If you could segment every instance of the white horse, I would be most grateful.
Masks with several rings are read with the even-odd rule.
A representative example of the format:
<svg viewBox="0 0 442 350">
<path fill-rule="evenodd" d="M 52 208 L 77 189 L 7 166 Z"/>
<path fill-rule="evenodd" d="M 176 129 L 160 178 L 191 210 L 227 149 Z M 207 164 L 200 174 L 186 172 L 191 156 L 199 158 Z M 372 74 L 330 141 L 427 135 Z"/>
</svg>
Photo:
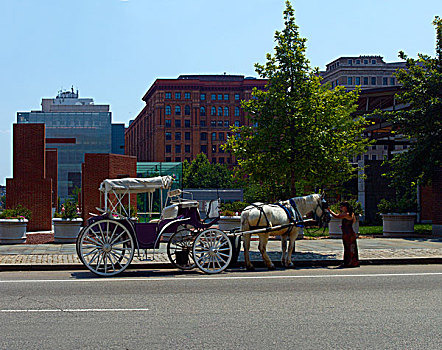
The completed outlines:
<svg viewBox="0 0 442 350">
<path fill-rule="evenodd" d="M 287 213 L 284 209 L 277 205 L 271 204 L 254 203 L 250 206 L 246 207 L 241 214 L 241 225 L 240 229 L 243 234 L 245 263 L 247 270 L 255 270 L 251 262 L 249 256 L 251 233 L 246 232 L 259 228 L 274 227 L 290 223 Z M 258 233 L 259 237 L 259 250 L 265 263 L 269 270 L 275 269 L 266 251 L 269 236 L 281 236 L 281 240 L 282 256 L 281 261 L 283 266 L 288 267 L 293 265 L 291 259 L 295 245 L 295 241 L 301 228 L 294 225 L 293 227 L 261 233 Z M 302 217 L 311 212 L 313 212 L 320 217 L 323 215 L 323 195 L 315 194 L 307 196 L 293 198 L 299 212 Z M 279 203 L 290 210 L 291 205 L 289 201 L 282 201 Z M 287 238 L 289 238 L 289 247 L 287 253 Z"/>
</svg>

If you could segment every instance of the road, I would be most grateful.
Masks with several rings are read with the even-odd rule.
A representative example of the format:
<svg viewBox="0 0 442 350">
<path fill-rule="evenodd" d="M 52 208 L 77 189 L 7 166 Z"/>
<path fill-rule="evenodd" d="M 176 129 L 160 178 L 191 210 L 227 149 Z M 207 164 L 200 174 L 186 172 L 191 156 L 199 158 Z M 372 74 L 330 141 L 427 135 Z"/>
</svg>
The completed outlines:
<svg viewBox="0 0 442 350">
<path fill-rule="evenodd" d="M 442 349 L 442 265 L 406 266 L 364 266 L 358 269 L 309 268 L 269 271 L 259 269 L 253 273 L 237 270 L 214 276 L 203 275 L 198 272 L 156 271 L 130 271 L 120 278 L 96 278 L 88 272 L 79 271 L 37 272 L 0 272 L 0 349 L 288 349 Z"/>
</svg>

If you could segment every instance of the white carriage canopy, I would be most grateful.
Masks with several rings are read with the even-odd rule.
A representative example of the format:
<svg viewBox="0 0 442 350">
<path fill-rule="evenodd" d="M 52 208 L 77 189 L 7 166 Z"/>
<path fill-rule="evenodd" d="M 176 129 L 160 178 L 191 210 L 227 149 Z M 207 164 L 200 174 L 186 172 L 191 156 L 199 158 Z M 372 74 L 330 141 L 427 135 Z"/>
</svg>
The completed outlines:
<svg viewBox="0 0 442 350">
<path fill-rule="evenodd" d="M 112 192 L 117 194 L 130 193 L 134 194 L 139 193 L 154 192 L 159 189 L 168 189 L 172 186 L 173 178 L 170 176 L 157 176 L 159 177 L 147 178 L 133 178 L 111 179 L 107 179 L 102 182 L 99 189 L 102 192 L 107 193 Z"/>
</svg>

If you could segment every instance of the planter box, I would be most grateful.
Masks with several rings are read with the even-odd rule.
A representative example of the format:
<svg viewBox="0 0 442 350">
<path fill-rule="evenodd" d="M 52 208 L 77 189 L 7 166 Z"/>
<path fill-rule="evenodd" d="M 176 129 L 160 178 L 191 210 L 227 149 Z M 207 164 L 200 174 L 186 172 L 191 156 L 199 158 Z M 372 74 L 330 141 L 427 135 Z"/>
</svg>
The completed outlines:
<svg viewBox="0 0 442 350">
<path fill-rule="evenodd" d="M 220 230 L 225 231 L 229 231 L 240 227 L 240 216 L 221 216 L 218 222 L 219 228 Z"/>
<path fill-rule="evenodd" d="M 412 236 L 414 233 L 414 225 L 416 217 L 416 213 L 387 213 L 385 214 L 381 214 L 383 221 L 383 236 L 388 237 L 403 237 Z"/>
<path fill-rule="evenodd" d="M 0 219 L 0 244 L 17 244 L 24 243 L 26 239 L 26 231 L 28 220 L 8 219 Z"/>
<path fill-rule="evenodd" d="M 342 223 L 342 219 L 339 219 L 332 217 L 328 225 L 330 238 L 342 238 L 342 231 L 341 227 Z M 352 228 L 353 226 L 353 231 L 357 234 L 359 234 L 359 225 L 360 217 L 356 215 L 356 220 L 354 224 L 353 222 Z"/>
<path fill-rule="evenodd" d="M 78 235 L 80 231 L 83 220 L 79 218 L 68 220 L 60 218 L 53 218 L 54 232 L 54 243 L 75 243 Z"/>
</svg>

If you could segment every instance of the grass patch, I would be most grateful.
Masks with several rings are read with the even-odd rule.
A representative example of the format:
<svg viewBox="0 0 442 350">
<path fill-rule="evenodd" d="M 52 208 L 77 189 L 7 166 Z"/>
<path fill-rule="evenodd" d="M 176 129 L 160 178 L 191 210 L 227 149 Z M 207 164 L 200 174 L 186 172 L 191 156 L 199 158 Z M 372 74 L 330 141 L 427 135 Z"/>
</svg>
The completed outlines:
<svg viewBox="0 0 442 350">
<path fill-rule="evenodd" d="M 359 235 L 375 235 L 379 236 L 383 235 L 383 226 L 360 226 L 359 231 Z M 323 228 L 319 230 L 314 228 L 310 228 L 308 229 L 304 229 L 304 237 L 328 237 L 329 235 L 328 228 L 326 228 L 324 232 Z M 415 224 L 414 228 L 416 235 L 428 235 L 432 233 L 432 224 Z"/>
</svg>

